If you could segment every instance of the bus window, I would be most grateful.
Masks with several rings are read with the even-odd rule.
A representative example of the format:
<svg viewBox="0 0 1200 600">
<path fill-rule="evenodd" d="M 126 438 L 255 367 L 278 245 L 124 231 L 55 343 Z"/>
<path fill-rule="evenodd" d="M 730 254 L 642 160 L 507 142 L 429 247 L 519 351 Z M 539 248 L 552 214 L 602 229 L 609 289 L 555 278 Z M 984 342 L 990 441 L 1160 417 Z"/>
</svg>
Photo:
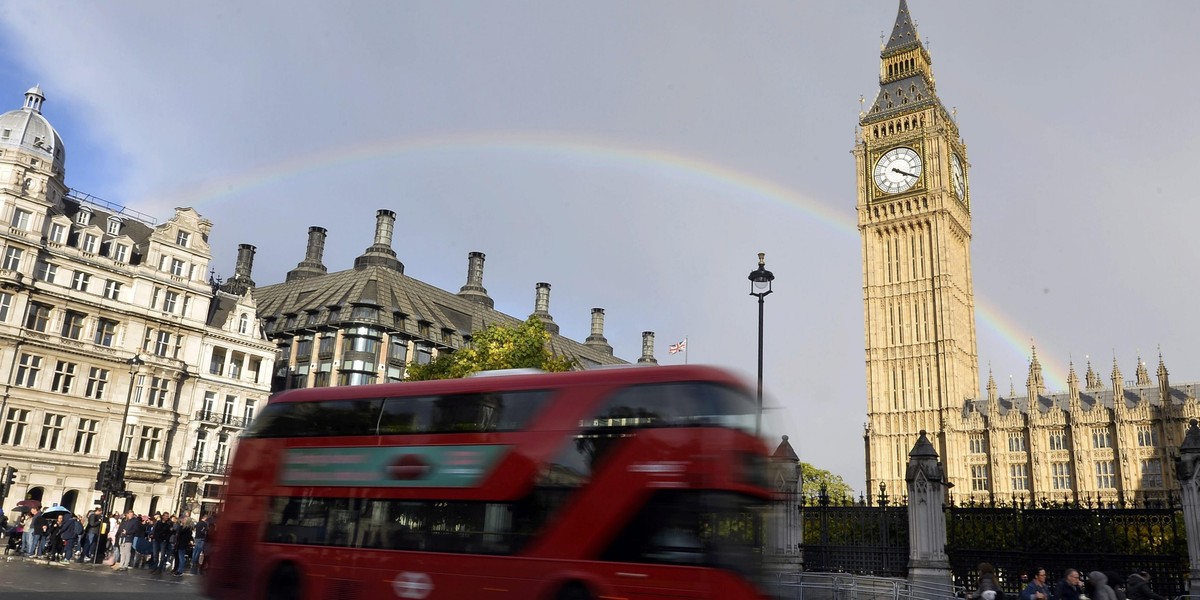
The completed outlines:
<svg viewBox="0 0 1200 600">
<path fill-rule="evenodd" d="M 527 426 L 548 399 L 552 392 L 548 390 L 516 391 L 476 394 L 458 394 L 433 397 L 402 397 L 390 398 L 385 401 L 379 425 L 379 434 L 481 432 L 508 431 L 519 430 Z"/>
<path fill-rule="evenodd" d="M 256 438 L 375 435 L 383 399 L 366 399 L 313 402 L 283 402 L 269 404 L 246 431 L 244 436 Z"/>
<path fill-rule="evenodd" d="M 755 399 L 742 392 L 720 385 L 698 382 L 638 385 L 621 389 L 606 401 L 594 417 L 580 423 L 585 430 L 606 427 L 629 428 L 675 426 L 717 426 L 734 428 L 752 432 L 754 428 L 757 403 Z"/>
</svg>

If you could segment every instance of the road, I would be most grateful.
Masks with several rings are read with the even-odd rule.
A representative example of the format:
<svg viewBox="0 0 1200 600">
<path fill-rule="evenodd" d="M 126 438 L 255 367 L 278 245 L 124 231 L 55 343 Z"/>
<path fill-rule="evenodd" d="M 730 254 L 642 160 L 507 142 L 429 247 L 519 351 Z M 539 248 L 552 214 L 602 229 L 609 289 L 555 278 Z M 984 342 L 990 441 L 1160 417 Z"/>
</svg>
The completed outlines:
<svg viewBox="0 0 1200 600">
<path fill-rule="evenodd" d="M 149 600 L 155 598 L 198 600 L 205 598 L 201 593 L 198 578 L 189 576 L 175 577 L 168 574 L 161 577 L 150 575 L 148 570 L 114 572 L 108 567 L 73 564 L 69 566 L 49 565 L 43 560 L 35 563 L 20 559 L 0 556 L 0 600 Z"/>
</svg>

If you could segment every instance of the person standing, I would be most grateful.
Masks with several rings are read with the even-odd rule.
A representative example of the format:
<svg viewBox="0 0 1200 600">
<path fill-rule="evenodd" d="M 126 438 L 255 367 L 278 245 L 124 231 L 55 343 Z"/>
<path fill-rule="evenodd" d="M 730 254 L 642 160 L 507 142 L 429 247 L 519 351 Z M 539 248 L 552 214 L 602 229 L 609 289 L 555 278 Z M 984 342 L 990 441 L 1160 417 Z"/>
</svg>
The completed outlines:
<svg viewBox="0 0 1200 600">
<path fill-rule="evenodd" d="M 32 546 L 32 551 L 31 555 L 36 558 L 41 556 L 44 552 L 47 539 L 47 534 L 49 527 L 49 523 L 43 511 L 38 510 L 32 521 L 33 525 Z"/>
<path fill-rule="evenodd" d="M 1088 574 L 1088 585 L 1092 587 L 1093 591 L 1092 600 L 1117 600 L 1115 592 L 1108 584 L 1108 579 L 1106 575 L 1099 571 L 1093 571 Z"/>
<path fill-rule="evenodd" d="M 81 558 L 81 562 L 89 561 L 94 555 L 101 527 L 101 522 L 103 518 L 101 508 L 97 507 L 87 514 L 87 524 L 85 530 L 85 536 L 83 544 L 83 555 Z"/>
<path fill-rule="evenodd" d="M 205 544 L 207 539 L 209 526 L 207 514 L 202 514 L 195 526 L 193 536 L 194 540 L 191 561 L 191 575 L 199 575 L 204 553 Z"/>
<path fill-rule="evenodd" d="M 1030 582 L 1020 594 L 1020 600 L 1050 600 L 1051 596 L 1049 588 L 1046 582 L 1047 576 L 1046 570 L 1041 567 L 1036 567 L 1030 571 Z"/>
<path fill-rule="evenodd" d="M 73 559 L 75 550 L 79 542 L 80 537 L 83 531 L 82 525 L 76 516 L 66 515 L 63 519 L 63 523 L 60 534 L 64 543 L 64 551 L 63 562 L 68 563 Z"/>
<path fill-rule="evenodd" d="M 118 570 L 126 571 L 130 569 L 134 555 L 133 544 L 134 540 L 138 535 L 141 525 L 140 521 L 132 510 L 127 510 L 124 519 L 119 525 L 116 533 L 120 555 L 120 561 Z"/>
<path fill-rule="evenodd" d="M 1057 584 L 1054 594 L 1056 600 L 1078 600 L 1082 592 L 1081 572 L 1073 568 L 1068 568 L 1064 573 L 1063 579 Z"/>
<path fill-rule="evenodd" d="M 162 574 L 168 556 L 169 544 L 169 540 L 172 534 L 172 526 L 169 514 L 164 512 L 159 515 L 159 519 L 153 526 L 151 531 L 152 549 L 154 565 L 153 574 Z"/>
<path fill-rule="evenodd" d="M 194 525 L 190 517 L 185 517 L 179 521 L 175 531 L 175 541 L 176 563 L 172 575 L 177 576 L 182 576 L 187 560 L 191 553 L 192 548 Z"/>
<path fill-rule="evenodd" d="M 1150 586 L 1150 575 L 1146 570 L 1142 570 L 1129 576 L 1126 581 L 1126 593 L 1128 600 L 1166 600 L 1165 597 L 1155 592 Z"/>
<path fill-rule="evenodd" d="M 23 526 L 22 537 L 22 554 L 26 556 L 34 556 L 34 521 L 40 513 L 40 509 L 36 508 L 32 508 L 22 519 Z"/>
<path fill-rule="evenodd" d="M 995 569 L 990 563 L 984 562 L 979 564 L 977 569 L 978 575 L 976 590 L 972 598 L 978 600 L 1004 600 L 1004 594 L 995 580 Z"/>
</svg>

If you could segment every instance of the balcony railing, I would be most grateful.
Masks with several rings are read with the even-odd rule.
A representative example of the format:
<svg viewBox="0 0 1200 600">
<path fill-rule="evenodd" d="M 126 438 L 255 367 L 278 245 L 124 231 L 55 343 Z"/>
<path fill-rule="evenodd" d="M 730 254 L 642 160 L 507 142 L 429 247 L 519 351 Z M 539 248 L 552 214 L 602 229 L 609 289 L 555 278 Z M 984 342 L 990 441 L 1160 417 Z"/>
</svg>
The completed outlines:
<svg viewBox="0 0 1200 600">
<path fill-rule="evenodd" d="M 247 421 L 245 418 L 223 413 L 202 410 L 195 413 L 195 420 L 208 423 L 213 423 L 238 427 L 246 427 Z"/>
<path fill-rule="evenodd" d="M 228 469 L 228 465 L 224 463 L 193 461 L 189 461 L 186 466 L 186 470 L 195 472 L 222 475 L 227 474 Z"/>
</svg>

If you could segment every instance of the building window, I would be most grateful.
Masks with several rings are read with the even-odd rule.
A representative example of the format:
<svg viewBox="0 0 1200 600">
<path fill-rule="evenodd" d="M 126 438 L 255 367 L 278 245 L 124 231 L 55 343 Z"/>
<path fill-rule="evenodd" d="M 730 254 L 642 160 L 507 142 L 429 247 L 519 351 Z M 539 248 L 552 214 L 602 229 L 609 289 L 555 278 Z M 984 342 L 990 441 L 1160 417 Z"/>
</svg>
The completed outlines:
<svg viewBox="0 0 1200 600">
<path fill-rule="evenodd" d="M 155 460 L 158 456 L 160 442 L 162 433 L 162 429 L 157 427 L 142 426 L 137 456 L 139 460 Z"/>
<path fill-rule="evenodd" d="M 1020 432 L 1010 432 L 1008 438 L 1008 446 L 1010 452 L 1027 452 L 1024 434 Z"/>
<path fill-rule="evenodd" d="M 97 326 L 94 339 L 95 344 L 101 346 L 110 347 L 114 344 L 115 332 L 118 322 L 103 318 L 98 320 Z"/>
<path fill-rule="evenodd" d="M 27 231 L 31 229 L 33 214 L 32 212 L 21 209 L 16 209 L 11 222 L 12 227 L 20 230 Z"/>
<path fill-rule="evenodd" d="M 1150 488 L 1159 489 L 1164 487 L 1164 483 L 1162 469 L 1162 463 L 1160 459 L 1143 459 L 1141 462 L 1142 488 Z"/>
<path fill-rule="evenodd" d="M 969 451 L 970 453 L 979 454 L 986 453 L 986 447 L 984 433 L 970 433 L 968 439 Z"/>
<path fill-rule="evenodd" d="M 107 231 L 108 235 L 117 235 L 120 233 L 121 225 L 121 221 L 116 218 L 110 218 L 108 222 Z"/>
<path fill-rule="evenodd" d="M 134 404 L 141 404 L 145 385 L 146 375 L 138 375 L 136 384 L 133 391 L 133 395 L 131 401 Z M 131 433 L 129 437 L 133 437 Z"/>
<path fill-rule="evenodd" d="M 104 296 L 109 299 L 118 301 L 120 292 L 122 287 L 122 283 L 114 280 L 107 280 L 105 286 Z"/>
<path fill-rule="evenodd" d="M 197 463 L 201 463 L 206 453 L 207 439 L 207 433 L 204 429 L 197 431 L 196 443 L 194 447 L 192 461 Z"/>
<path fill-rule="evenodd" d="M 229 436 L 225 433 L 218 434 L 216 450 L 214 459 L 214 463 L 218 465 L 224 465 L 226 462 L 228 457 L 229 443 Z"/>
<path fill-rule="evenodd" d="M 1071 490 L 1070 464 L 1066 462 L 1057 462 L 1051 464 L 1052 486 L 1053 490 Z"/>
<path fill-rule="evenodd" d="M 231 422 L 235 411 L 236 396 L 232 395 L 226 395 L 224 405 L 222 416 L 222 422 L 227 424 Z"/>
<path fill-rule="evenodd" d="M 1109 429 L 1106 427 L 1098 427 L 1092 429 L 1093 448 L 1111 448 L 1111 435 Z"/>
<path fill-rule="evenodd" d="M 1152 424 L 1141 424 L 1136 427 L 1137 435 L 1137 444 L 1141 447 L 1158 447 L 1158 438 L 1157 433 Z"/>
<path fill-rule="evenodd" d="M 75 272 L 72 282 L 72 288 L 79 291 L 87 291 L 90 280 L 90 274 L 82 272 Z"/>
<path fill-rule="evenodd" d="M 336 342 L 335 336 L 331 334 L 323 334 L 318 340 L 318 356 L 324 358 L 330 357 L 333 354 Z"/>
<path fill-rule="evenodd" d="M 295 354 L 298 362 L 307 362 L 311 360 L 313 340 L 311 335 L 304 335 L 296 338 L 297 339 L 296 344 Z"/>
<path fill-rule="evenodd" d="M 110 372 L 109 370 L 96 367 L 90 367 L 85 392 L 85 397 L 98 400 L 103 399 L 104 393 L 107 386 Z"/>
<path fill-rule="evenodd" d="M 57 450 L 62 434 L 66 416 L 48 413 L 44 417 L 44 423 L 39 441 L 38 449 L 43 450 Z"/>
<path fill-rule="evenodd" d="M 79 340 L 82 335 L 84 319 L 86 315 L 73 311 L 66 311 L 63 322 L 61 333 L 62 337 L 74 340 Z"/>
<path fill-rule="evenodd" d="M 169 387 L 169 380 L 166 378 L 152 377 L 148 403 L 149 406 L 163 408 L 166 404 Z"/>
<path fill-rule="evenodd" d="M 214 347 L 213 350 L 210 361 L 210 374 L 219 375 L 223 375 L 226 362 L 226 349 L 219 347 Z"/>
<path fill-rule="evenodd" d="M 238 330 L 239 334 L 247 334 L 249 329 L 249 317 L 246 313 L 242 313 L 239 318 Z"/>
<path fill-rule="evenodd" d="M 176 244 L 182 247 L 188 247 L 190 240 L 190 233 L 185 231 L 181 230 L 177 232 Z"/>
<path fill-rule="evenodd" d="M 987 465 L 971 465 L 971 487 L 972 491 L 987 491 L 988 487 Z"/>
<path fill-rule="evenodd" d="M 1028 491 L 1029 487 L 1028 469 L 1026 464 L 1010 464 L 1010 477 L 1013 490 L 1018 491 Z"/>
<path fill-rule="evenodd" d="M 153 351 L 154 354 L 161 357 L 169 357 L 170 353 L 170 332 L 160 331 L 156 333 L 156 336 Z"/>
<path fill-rule="evenodd" d="M 1096 480 L 1098 489 L 1111 489 L 1115 487 L 1114 465 L 1113 461 L 1098 461 L 1095 466 L 1097 479 Z"/>
<path fill-rule="evenodd" d="M 172 291 L 166 291 L 164 295 L 163 307 L 163 311 L 170 313 L 174 313 L 177 307 L 179 296 L 178 292 Z"/>
<path fill-rule="evenodd" d="M 256 401 L 248 398 L 245 402 L 243 418 L 246 425 L 253 421 L 256 409 Z"/>
<path fill-rule="evenodd" d="M 57 270 L 57 266 L 53 264 L 44 262 L 38 262 L 35 267 L 34 278 L 39 281 L 50 283 L 54 283 L 56 278 Z"/>
<path fill-rule="evenodd" d="M 426 344 L 416 344 L 414 362 L 421 365 L 432 363 L 432 347 Z"/>
<path fill-rule="evenodd" d="M 14 385 L 31 388 L 36 386 L 38 376 L 40 372 L 40 368 L 42 357 L 28 354 L 22 354 L 19 362 Z"/>
<path fill-rule="evenodd" d="M 22 444 L 27 426 L 30 411 L 27 409 L 9 408 L 4 427 L 2 443 L 6 445 L 18 446 Z"/>
<path fill-rule="evenodd" d="M 50 228 L 50 231 L 48 236 L 48 240 L 53 243 L 62 244 L 65 242 L 67 231 L 67 226 L 57 223 L 53 223 Z"/>
<path fill-rule="evenodd" d="M 1064 431 L 1060 429 L 1049 431 L 1049 450 L 1067 450 L 1066 439 L 1066 435 Z"/>
<path fill-rule="evenodd" d="M 90 223 L 92 215 L 90 209 L 84 207 L 77 213 L 76 218 L 76 223 L 83 226 L 88 226 Z"/>
<path fill-rule="evenodd" d="M 6 251 L 3 266 L 4 270 L 19 271 L 20 263 L 23 253 L 22 249 L 13 247 L 9 247 Z"/>
<path fill-rule="evenodd" d="M 214 414 L 216 392 L 206 391 L 203 401 L 202 410 L 205 420 Z"/>
<path fill-rule="evenodd" d="M 391 335 L 389 343 L 389 349 L 388 360 L 393 363 L 403 364 L 407 361 L 408 355 L 408 341 L 397 335 Z"/>
<path fill-rule="evenodd" d="M 94 254 L 97 250 L 99 241 L 96 235 L 90 234 L 84 234 L 80 247 L 84 252 Z"/>
<path fill-rule="evenodd" d="M 0 322 L 6 322 L 10 313 L 13 296 L 6 292 L 0 292 Z"/>
<path fill-rule="evenodd" d="M 113 250 L 113 254 L 112 258 L 117 262 L 122 263 L 128 263 L 129 246 L 122 244 L 115 244 Z"/>
<path fill-rule="evenodd" d="M 173 258 L 171 261 L 171 274 L 178 277 L 182 277 L 184 275 L 185 267 L 185 263 L 178 259 Z"/>
<path fill-rule="evenodd" d="M 69 394 L 75 375 L 76 364 L 60 360 L 57 360 L 55 371 L 52 381 L 51 391 L 65 394 Z"/>
<path fill-rule="evenodd" d="M 80 418 L 74 444 L 73 452 L 77 454 L 90 454 L 94 452 L 95 438 L 98 427 L 98 420 L 82 418 Z"/>
</svg>

